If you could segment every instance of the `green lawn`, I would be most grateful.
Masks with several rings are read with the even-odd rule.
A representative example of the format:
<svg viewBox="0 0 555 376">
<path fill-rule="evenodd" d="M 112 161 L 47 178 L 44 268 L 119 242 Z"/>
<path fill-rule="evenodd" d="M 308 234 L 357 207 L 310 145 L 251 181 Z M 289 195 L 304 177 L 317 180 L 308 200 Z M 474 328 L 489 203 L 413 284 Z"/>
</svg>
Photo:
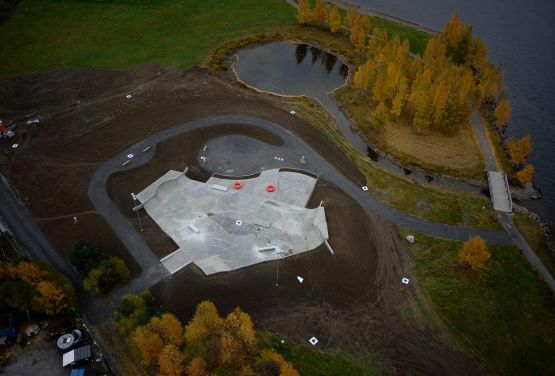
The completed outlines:
<svg viewBox="0 0 555 376">
<path fill-rule="evenodd" d="M 265 334 L 263 340 L 277 352 L 281 354 L 286 360 L 292 362 L 295 368 L 299 371 L 301 375 L 320 376 L 370 376 L 381 375 L 383 372 L 382 367 L 374 364 L 365 364 L 355 359 L 351 356 L 345 353 L 339 352 L 332 353 L 323 351 L 304 345 L 280 344 L 278 337 L 270 334 Z"/>
<path fill-rule="evenodd" d="M 462 344 L 484 364 L 493 374 L 510 375 L 551 375 L 555 367 L 555 301 L 551 292 L 515 247 L 506 245 L 488 246 L 492 256 L 483 272 L 471 272 L 459 267 L 456 255 L 461 246 L 460 242 L 442 240 L 418 234 L 416 243 L 413 247 L 415 258 L 415 269 L 422 288 L 440 314 Z"/>
<path fill-rule="evenodd" d="M 423 55 L 425 48 L 430 37 L 430 35 L 424 32 L 412 28 L 396 22 L 381 18 L 375 17 L 371 17 L 371 26 L 380 28 L 381 29 L 387 29 L 390 35 L 398 34 L 402 42 L 406 38 L 409 42 L 411 52 L 418 54 Z"/>
<path fill-rule="evenodd" d="M 516 226 L 521 234 L 530 246 L 542 261 L 551 274 L 555 276 L 555 253 L 550 249 L 552 249 L 548 239 L 537 221 L 522 213 L 516 212 L 515 211 L 513 219 Z"/>
<path fill-rule="evenodd" d="M 296 24 L 295 10 L 283 0 L 235 0 L 231 1 L 213 0 L 194 1 L 188 0 L 147 0 L 107 1 L 52 0 L 46 1 L 30 0 L 24 2 L 5 24 L 0 27 L 0 75 L 4 75 L 63 66 L 84 67 L 112 67 L 119 68 L 148 63 L 179 67 L 186 69 L 201 64 L 210 52 L 225 41 L 255 33 L 274 31 L 281 27 Z"/>
</svg>

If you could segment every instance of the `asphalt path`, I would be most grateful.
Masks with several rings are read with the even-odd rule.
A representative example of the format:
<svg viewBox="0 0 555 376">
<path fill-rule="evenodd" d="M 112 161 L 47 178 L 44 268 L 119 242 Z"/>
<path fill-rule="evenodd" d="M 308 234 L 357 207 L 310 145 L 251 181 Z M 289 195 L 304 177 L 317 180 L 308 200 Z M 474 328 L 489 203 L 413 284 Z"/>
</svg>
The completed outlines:
<svg viewBox="0 0 555 376">
<path fill-rule="evenodd" d="M 231 163 L 236 175 L 254 174 L 264 168 L 277 167 L 273 163 L 275 154 L 285 160 L 278 167 L 299 167 L 313 172 L 335 185 L 356 201 L 370 213 L 379 215 L 399 225 L 411 230 L 442 238 L 457 240 L 466 240 L 470 237 L 478 235 L 490 243 L 511 243 L 510 237 L 503 230 L 484 230 L 459 227 L 426 221 L 390 207 L 376 200 L 347 178 L 334 166 L 313 149 L 289 131 L 270 121 L 245 115 L 221 115 L 187 122 L 154 134 L 123 151 L 102 165 L 96 172 L 89 187 L 89 195 L 98 212 L 106 219 L 143 269 L 150 267 L 158 260 L 108 196 L 105 188 L 109 176 L 114 173 L 136 168 L 148 162 L 153 156 L 158 143 L 180 134 L 205 127 L 223 124 L 247 124 L 274 133 L 282 139 L 284 144 L 278 147 L 250 147 L 256 154 L 244 153 L 247 143 L 236 142 L 223 147 L 211 147 L 206 150 L 206 170 L 217 171 L 217 163 L 212 164 L 212 160 Z M 299 165 L 301 156 L 305 156 L 306 164 Z M 295 158 L 283 158 L 293 154 Z M 126 160 L 132 161 L 128 164 L 122 165 Z M 298 164 L 294 159 L 299 158 Z M 132 159 L 127 157 L 133 155 Z"/>
</svg>

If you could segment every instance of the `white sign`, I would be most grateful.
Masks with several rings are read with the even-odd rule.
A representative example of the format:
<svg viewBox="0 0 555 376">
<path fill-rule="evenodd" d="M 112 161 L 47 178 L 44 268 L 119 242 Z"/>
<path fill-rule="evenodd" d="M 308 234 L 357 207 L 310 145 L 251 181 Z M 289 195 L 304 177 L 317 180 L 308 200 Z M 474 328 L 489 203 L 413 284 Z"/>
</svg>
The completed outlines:
<svg viewBox="0 0 555 376">
<path fill-rule="evenodd" d="M 309 344 L 310 342 L 313 346 L 315 345 L 319 342 L 317 338 L 315 337 L 313 337 L 309 339 Z"/>
<path fill-rule="evenodd" d="M 362 186 L 362 190 L 364 191 L 368 191 L 368 187 L 366 186 Z"/>
<path fill-rule="evenodd" d="M 130 159 L 134 157 L 134 155 L 132 154 L 128 154 L 127 157 L 128 158 Z"/>
<path fill-rule="evenodd" d="M 304 280 L 302 277 L 298 276 L 297 277 L 297 278 L 299 282 L 299 283 L 303 283 L 303 279 Z"/>
<path fill-rule="evenodd" d="M 408 285 L 409 283 L 409 278 L 403 277 L 402 279 L 402 283 Z"/>
</svg>

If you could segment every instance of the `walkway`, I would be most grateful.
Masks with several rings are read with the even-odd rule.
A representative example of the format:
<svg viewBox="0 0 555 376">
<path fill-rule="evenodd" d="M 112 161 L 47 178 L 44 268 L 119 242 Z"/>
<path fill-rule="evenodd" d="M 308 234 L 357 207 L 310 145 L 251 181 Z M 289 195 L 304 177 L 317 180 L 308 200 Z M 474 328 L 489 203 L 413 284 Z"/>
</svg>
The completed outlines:
<svg viewBox="0 0 555 376">
<path fill-rule="evenodd" d="M 269 121 L 249 116 L 237 115 L 222 115 L 193 121 L 176 126 L 154 134 L 118 154 L 99 168 L 95 174 L 89 187 L 89 195 L 98 212 L 107 220 L 141 266 L 152 264 L 156 258 L 142 239 L 132 227 L 106 193 L 106 181 L 111 174 L 140 166 L 148 162 L 153 157 L 157 143 L 183 133 L 204 127 L 225 124 L 242 124 L 251 125 L 273 133 L 282 138 L 284 143 L 281 154 L 289 154 L 304 155 L 308 162 L 303 168 L 314 172 L 337 186 L 369 212 L 383 217 L 408 229 L 438 237 L 456 240 L 466 240 L 471 236 L 479 235 L 490 243 L 506 243 L 510 241 L 506 233 L 500 230 L 485 230 L 465 228 L 430 222 L 397 210 L 378 201 L 348 179 L 334 166 L 329 163 L 313 149 L 290 132 L 278 125 Z M 248 173 L 258 172 L 260 155 L 233 159 L 237 168 Z M 225 148 L 218 150 L 211 149 L 210 158 L 219 158 L 223 160 L 230 160 L 229 149 Z M 122 165 L 129 153 L 134 155 L 130 164 Z M 274 155 L 266 155 L 266 160 L 274 160 Z M 148 153 L 142 151 L 150 145 Z"/>
</svg>

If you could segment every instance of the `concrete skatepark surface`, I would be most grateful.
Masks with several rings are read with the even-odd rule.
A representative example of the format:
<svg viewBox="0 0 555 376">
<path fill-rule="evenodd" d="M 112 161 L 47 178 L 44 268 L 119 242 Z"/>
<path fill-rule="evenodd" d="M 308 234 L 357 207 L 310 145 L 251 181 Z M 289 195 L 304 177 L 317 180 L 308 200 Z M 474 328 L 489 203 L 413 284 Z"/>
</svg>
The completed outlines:
<svg viewBox="0 0 555 376">
<path fill-rule="evenodd" d="M 323 205 L 312 209 L 304 208 L 310 197 L 317 179 L 302 173 L 273 169 L 264 171 L 257 176 L 242 180 L 211 177 L 205 184 L 188 178 L 185 173 L 171 170 L 140 192 L 137 197 L 146 211 L 162 229 L 175 241 L 179 249 L 162 259 L 162 263 L 170 273 L 174 273 L 193 262 L 207 275 L 233 270 L 262 262 L 295 255 L 316 248 L 329 237 Z M 241 181 L 241 189 L 232 189 L 232 183 Z M 266 190 L 268 183 L 277 188 L 272 193 Z"/>
</svg>

